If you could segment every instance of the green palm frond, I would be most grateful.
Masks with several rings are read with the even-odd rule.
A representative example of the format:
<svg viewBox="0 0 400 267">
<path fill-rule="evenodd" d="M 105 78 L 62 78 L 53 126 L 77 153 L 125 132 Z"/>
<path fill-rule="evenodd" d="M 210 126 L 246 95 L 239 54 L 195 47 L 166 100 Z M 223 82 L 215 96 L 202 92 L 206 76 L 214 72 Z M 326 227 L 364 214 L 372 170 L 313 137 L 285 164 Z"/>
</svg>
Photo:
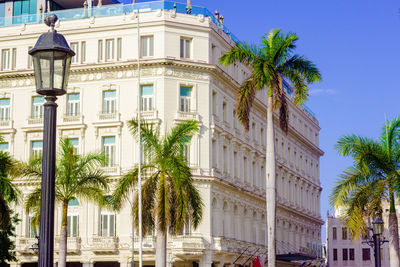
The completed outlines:
<svg viewBox="0 0 400 267">
<path fill-rule="evenodd" d="M 182 121 L 174 126 L 161 138 L 159 126 L 145 123 L 141 124 L 141 138 L 145 152 L 147 149 L 146 161 L 142 166 L 143 181 L 142 188 L 142 201 L 143 235 L 144 235 L 156 229 L 165 233 L 170 229 L 176 234 L 180 231 L 185 223 L 191 217 L 186 214 L 194 214 L 201 217 L 202 211 L 192 211 L 193 208 L 202 209 L 200 195 L 196 188 L 189 185 L 193 182 L 191 171 L 183 155 L 183 148 L 190 143 L 192 136 L 199 131 L 198 121 Z M 138 225 L 138 196 L 137 192 L 138 172 L 138 166 L 133 166 L 135 167 L 122 177 L 117 184 L 112 196 L 114 207 L 120 210 L 124 202 L 128 201 L 132 203 L 132 212 L 136 228 Z M 131 131 L 135 138 L 138 138 L 138 120 L 129 121 Z M 195 218 L 195 227 L 199 223 Z M 190 205 L 190 203 L 197 203 L 197 205 Z M 131 197 L 134 201 L 129 201 Z"/>
<path fill-rule="evenodd" d="M 262 38 L 260 47 L 248 44 L 238 44 L 227 51 L 220 57 L 219 62 L 227 67 L 235 62 L 240 62 L 246 65 L 250 69 L 251 73 L 245 80 L 240 87 L 237 95 L 236 108 L 236 112 L 240 121 L 244 126 L 245 130 L 248 132 L 250 113 L 254 100 L 257 91 L 268 87 L 268 96 L 273 98 L 274 105 L 273 109 L 280 107 L 280 126 L 283 131 L 287 133 L 289 120 L 286 93 L 282 85 L 282 78 L 286 79 L 293 85 L 295 94 L 295 104 L 302 104 L 307 100 L 308 94 L 308 84 L 321 81 L 321 74 L 315 65 L 311 61 L 300 55 L 293 54 L 299 36 L 293 33 L 283 34 L 280 29 L 273 29 Z"/>
</svg>

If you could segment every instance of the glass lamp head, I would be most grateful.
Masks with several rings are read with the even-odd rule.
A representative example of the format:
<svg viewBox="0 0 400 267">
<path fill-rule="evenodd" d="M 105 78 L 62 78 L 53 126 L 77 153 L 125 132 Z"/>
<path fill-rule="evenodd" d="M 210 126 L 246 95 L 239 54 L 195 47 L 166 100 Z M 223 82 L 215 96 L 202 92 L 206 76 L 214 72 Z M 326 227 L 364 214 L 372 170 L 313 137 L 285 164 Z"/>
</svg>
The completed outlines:
<svg viewBox="0 0 400 267">
<path fill-rule="evenodd" d="M 32 56 L 33 60 L 36 90 L 39 95 L 56 96 L 65 94 L 68 82 L 71 60 L 71 58 L 75 55 L 74 51 L 70 48 L 65 38 L 62 34 L 58 34 L 56 30 L 54 30 L 54 26 L 57 20 L 57 16 L 53 14 L 45 18 L 45 23 L 52 28 L 48 32 L 41 35 L 36 44 L 28 53 Z"/>
<path fill-rule="evenodd" d="M 379 217 L 377 217 L 377 219 L 376 217 L 372 223 L 373 233 L 376 235 L 381 235 L 383 232 L 383 228 L 384 224 L 383 220 Z"/>
</svg>

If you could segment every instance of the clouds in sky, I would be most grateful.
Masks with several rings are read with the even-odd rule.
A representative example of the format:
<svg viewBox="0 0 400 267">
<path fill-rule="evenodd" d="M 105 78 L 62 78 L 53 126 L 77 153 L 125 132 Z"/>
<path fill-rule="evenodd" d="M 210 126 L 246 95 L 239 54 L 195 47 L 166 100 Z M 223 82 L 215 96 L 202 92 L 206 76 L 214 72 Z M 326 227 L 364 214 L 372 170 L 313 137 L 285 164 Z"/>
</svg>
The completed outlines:
<svg viewBox="0 0 400 267">
<path fill-rule="evenodd" d="M 309 91 L 309 95 L 333 95 L 338 93 L 339 92 L 333 89 L 312 89 Z"/>
</svg>

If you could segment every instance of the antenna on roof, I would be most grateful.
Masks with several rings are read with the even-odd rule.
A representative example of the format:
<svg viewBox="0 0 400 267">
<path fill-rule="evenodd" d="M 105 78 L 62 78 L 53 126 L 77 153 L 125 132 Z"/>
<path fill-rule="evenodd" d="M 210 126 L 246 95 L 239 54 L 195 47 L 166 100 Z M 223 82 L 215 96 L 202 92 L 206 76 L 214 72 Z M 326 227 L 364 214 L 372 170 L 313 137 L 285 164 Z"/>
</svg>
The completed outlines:
<svg viewBox="0 0 400 267">
<path fill-rule="evenodd" d="M 191 14 L 192 11 L 191 0 L 187 0 L 186 11 L 187 14 Z"/>
</svg>

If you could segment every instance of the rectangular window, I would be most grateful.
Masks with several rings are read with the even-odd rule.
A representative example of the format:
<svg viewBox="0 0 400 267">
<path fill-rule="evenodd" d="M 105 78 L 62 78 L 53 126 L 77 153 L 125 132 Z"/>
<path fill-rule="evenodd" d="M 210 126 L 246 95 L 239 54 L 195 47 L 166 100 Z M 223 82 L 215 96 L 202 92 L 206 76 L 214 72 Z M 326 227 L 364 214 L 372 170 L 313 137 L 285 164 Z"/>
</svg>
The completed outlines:
<svg viewBox="0 0 400 267">
<path fill-rule="evenodd" d="M 41 141 L 32 141 L 31 144 L 31 153 L 30 153 L 32 157 L 37 157 L 41 155 L 42 154 L 43 146 L 43 142 Z"/>
<path fill-rule="evenodd" d="M 333 227 L 332 232 L 332 236 L 333 240 L 337 240 L 337 228 L 335 227 Z"/>
<path fill-rule="evenodd" d="M 261 145 L 264 146 L 265 146 L 265 139 L 264 132 L 264 128 L 261 128 L 260 131 Z M 290 157 L 290 153 L 288 156 Z"/>
<path fill-rule="evenodd" d="M 12 50 L 12 69 L 16 69 L 16 64 L 17 54 L 17 50 L 18 49 L 14 48 Z"/>
<path fill-rule="evenodd" d="M 238 175 L 237 170 L 238 170 L 237 163 L 238 163 L 237 158 L 237 153 L 235 150 L 234 155 L 233 165 L 234 169 L 234 176 L 235 178 L 239 176 Z"/>
<path fill-rule="evenodd" d="M 106 61 L 110 61 L 115 60 L 115 40 L 113 39 L 108 39 L 110 40 L 106 40 Z"/>
<path fill-rule="evenodd" d="M 181 38 L 180 41 L 180 57 L 183 58 L 191 58 L 191 39 Z"/>
<path fill-rule="evenodd" d="M 79 215 L 68 215 L 67 218 L 67 237 L 76 237 L 78 236 L 79 222 Z"/>
<path fill-rule="evenodd" d="M 107 167 L 111 167 L 115 166 L 116 162 L 116 148 L 115 137 L 113 136 L 109 136 L 111 137 L 103 137 L 103 152 L 107 160 L 107 164 L 106 165 Z"/>
<path fill-rule="evenodd" d="M 370 249 L 371 248 L 363 248 L 362 251 L 362 257 L 363 261 L 367 261 L 371 260 Z"/>
<path fill-rule="evenodd" d="M 232 115 L 233 117 L 233 128 L 236 129 L 237 128 L 236 117 L 236 113 L 234 110 Z"/>
<path fill-rule="evenodd" d="M 189 163 L 190 163 L 190 145 L 188 144 L 186 144 L 183 149 L 183 155 L 185 159 L 186 162 Z"/>
<path fill-rule="evenodd" d="M 256 124 L 254 123 L 252 123 L 252 136 L 254 141 L 256 141 Z"/>
<path fill-rule="evenodd" d="M 32 56 L 28 54 L 28 69 L 32 69 L 33 67 L 33 61 Z M 30 46 L 28 47 L 28 51 L 29 51 L 34 47 Z"/>
<path fill-rule="evenodd" d="M 27 226 L 28 230 L 27 233 L 27 237 L 34 238 L 38 237 L 39 231 L 38 227 L 36 227 L 32 225 L 33 216 L 34 215 L 30 214 L 27 219 Z"/>
<path fill-rule="evenodd" d="M 212 140 L 212 166 L 213 168 L 217 168 L 217 145 L 215 140 Z"/>
<path fill-rule="evenodd" d="M 32 99 L 32 118 L 43 118 L 43 111 L 44 97 L 42 96 L 34 96 Z"/>
<path fill-rule="evenodd" d="M 122 38 L 118 38 L 117 41 L 117 60 L 121 60 L 122 56 Z"/>
<path fill-rule="evenodd" d="M 153 85 L 142 85 L 141 88 L 141 99 L 142 97 L 141 110 L 144 111 L 150 111 L 154 110 L 154 103 L 153 105 L 154 99 L 154 90 Z"/>
<path fill-rule="evenodd" d="M 75 64 L 79 63 L 79 54 L 80 56 L 79 49 L 79 44 L 78 42 L 75 42 L 71 43 L 70 47 L 75 53 L 75 57 L 74 55 L 71 59 L 71 63 L 73 64 Z"/>
<path fill-rule="evenodd" d="M 347 261 L 348 259 L 348 250 L 349 249 L 346 248 L 342 249 L 343 256 L 342 254 L 343 261 Z"/>
<path fill-rule="evenodd" d="M 115 224 L 116 226 L 115 220 L 116 218 L 115 213 L 110 212 L 106 212 L 102 211 L 101 214 L 101 236 L 105 236 L 110 237 L 115 236 Z"/>
<path fill-rule="evenodd" d="M 337 261 L 338 256 L 337 253 L 337 249 L 333 249 L 333 261 Z"/>
<path fill-rule="evenodd" d="M 0 144 L 0 151 L 7 152 L 9 149 L 9 143 L 7 142 L 3 142 L 1 143 Z"/>
<path fill-rule="evenodd" d="M 153 57 L 154 55 L 154 37 L 152 36 L 142 36 L 141 39 L 141 57 Z"/>
<path fill-rule="evenodd" d="M 98 43 L 98 61 L 103 61 L 104 59 L 104 51 L 103 40 L 99 40 Z"/>
<path fill-rule="evenodd" d="M 354 261 L 355 259 L 355 252 L 354 248 L 350 248 L 349 251 L 349 260 Z"/>
<path fill-rule="evenodd" d="M 346 227 L 342 227 L 342 240 L 347 240 L 347 228 Z"/>
<path fill-rule="evenodd" d="M 213 114 L 216 115 L 217 115 L 217 99 L 216 92 L 212 92 L 212 102 Z"/>
<path fill-rule="evenodd" d="M 247 181 L 248 174 L 247 165 L 247 157 L 244 157 L 243 160 L 243 173 L 244 181 L 248 182 Z"/>
<path fill-rule="evenodd" d="M 1 65 L 1 69 L 4 70 L 10 70 L 11 68 L 11 58 L 10 49 L 3 49 L 2 52 Z"/>
<path fill-rule="evenodd" d="M 0 99 L 0 121 L 6 121 L 10 120 L 10 98 L 2 98 L 4 99 Z"/>
<path fill-rule="evenodd" d="M 103 94 L 103 114 L 115 114 L 116 112 L 116 91 L 114 90 L 110 90 L 112 91 L 104 91 Z"/>
<path fill-rule="evenodd" d="M 74 93 L 72 94 L 68 94 L 67 97 L 67 115 L 70 116 L 76 116 L 80 115 L 80 94 L 78 93 Z"/>
<path fill-rule="evenodd" d="M 77 138 L 74 138 L 70 139 L 70 141 L 72 145 L 74 148 L 74 152 L 75 154 L 79 154 L 79 139 Z"/>
<path fill-rule="evenodd" d="M 192 88 L 188 87 L 181 86 L 180 89 L 180 111 L 183 112 L 190 112 L 191 110 L 191 102 L 190 104 L 191 96 L 191 89 Z"/>
<path fill-rule="evenodd" d="M 223 121 L 226 122 L 226 114 L 227 106 L 226 102 L 223 102 L 222 109 L 222 111 Z"/>
<path fill-rule="evenodd" d="M 81 43 L 81 63 L 85 63 L 86 61 L 86 42 L 84 41 L 82 42 Z"/>
<path fill-rule="evenodd" d="M 223 169 L 224 173 L 227 173 L 228 169 L 228 162 L 227 147 L 225 146 L 223 146 L 223 160 L 224 164 Z"/>
</svg>

